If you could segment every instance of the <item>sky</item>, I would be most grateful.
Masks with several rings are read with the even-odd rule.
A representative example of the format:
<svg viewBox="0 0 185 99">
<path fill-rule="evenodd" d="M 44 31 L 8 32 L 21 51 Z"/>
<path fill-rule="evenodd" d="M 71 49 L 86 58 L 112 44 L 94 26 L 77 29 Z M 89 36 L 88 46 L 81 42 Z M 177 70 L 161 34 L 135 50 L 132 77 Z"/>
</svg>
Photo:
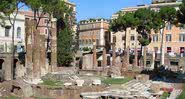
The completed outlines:
<svg viewBox="0 0 185 99">
<path fill-rule="evenodd" d="M 91 18 L 103 18 L 110 19 L 112 14 L 117 12 L 123 8 L 128 7 L 130 7 L 142 4 L 150 4 L 151 2 L 151 0 L 69 0 L 72 2 L 76 4 L 77 8 L 76 7 L 77 13 L 77 21 L 78 21 Z"/>
</svg>

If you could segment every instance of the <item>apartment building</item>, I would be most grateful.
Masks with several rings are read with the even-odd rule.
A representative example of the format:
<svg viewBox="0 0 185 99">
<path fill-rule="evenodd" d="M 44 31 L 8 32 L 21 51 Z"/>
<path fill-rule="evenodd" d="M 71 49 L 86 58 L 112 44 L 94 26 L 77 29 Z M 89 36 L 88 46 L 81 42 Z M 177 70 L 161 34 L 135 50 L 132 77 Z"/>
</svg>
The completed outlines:
<svg viewBox="0 0 185 99">
<path fill-rule="evenodd" d="M 91 19 L 87 20 L 83 20 L 79 23 L 78 27 L 79 39 L 79 44 L 80 50 L 83 50 L 83 48 L 88 48 L 92 49 L 93 47 L 93 43 L 96 42 L 96 45 L 99 46 L 105 46 L 108 41 L 110 37 L 110 33 L 108 32 L 109 26 L 109 20 L 103 19 Z"/>
<path fill-rule="evenodd" d="M 185 46 L 182 40 L 183 40 L 183 35 L 184 31 L 183 27 L 175 27 L 175 26 L 171 24 L 167 24 L 165 29 L 164 30 L 164 34 L 166 39 L 164 39 L 164 46 L 166 46 L 165 52 L 171 52 L 180 53 L 180 49 L 183 49 L 183 46 Z M 120 31 L 116 33 L 111 33 L 112 37 L 111 41 L 116 43 L 116 49 L 124 49 L 125 47 L 125 46 L 130 48 L 131 50 L 135 48 L 135 47 L 139 49 L 138 50 L 140 49 L 140 45 L 138 41 L 135 43 L 136 41 L 134 40 L 138 38 L 138 36 L 136 30 L 127 28 L 127 32 L 129 32 L 130 33 L 125 33 L 125 31 Z M 148 5 L 142 5 L 135 7 L 130 7 L 121 9 L 121 12 L 125 13 L 129 12 L 133 12 L 141 8 L 151 8 L 153 10 L 158 11 L 161 7 L 168 6 L 174 7 L 177 11 L 178 9 L 178 7 L 181 2 L 172 2 L 168 3 L 159 3 Z M 158 51 L 160 50 L 161 40 L 161 35 L 160 33 L 156 33 L 152 32 L 152 41 L 150 45 L 148 47 L 148 51 Z M 117 18 L 118 14 L 114 14 L 113 16 L 112 14 L 112 19 L 113 19 Z M 125 34 L 127 34 L 126 40 L 123 38 L 125 38 Z M 177 43 L 180 42 L 182 43 Z"/>
<path fill-rule="evenodd" d="M 185 61 L 180 57 L 185 57 L 185 28 L 184 26 L 178 27 L 172 24 L 166 24 L 165 29 L 164 27 L 164 32 L 163 46 L 161 46 L 162 41 L 162 35 L 160 31 L 158 32 L 160 33 L 154 33 L 154 31 L 151 32 L 151 38 L 152 38 L 151 42 L 147 47 L 147 65 L 150 66 L 154 67 L 155 66 L 159 66 L 160 64 L 164 64 L 170 66 L 176 70 L 180 67 L 178 66 L 183 66 L 185 65 L 183 61 Z M 128 28 L 127 31 L 128 32 L 122 31 L 120 31 L 115 33 L 111 33 L 111 42 L 115 42 L 117 50 L 122 49 L 126 48 L 124 47 L 129 47 L 131 52 L 132 52 L 134 48 L 137 48 L 139 52 L 141 47 L 138 40 L 134 40 L 139 36 L 136 30 Z M 177 11 L 179 8 L 179 4 L 180 6 L 181 2 L 174 1 L 172 0 L 172 2 L 167 2 L 153 3 L 149 5 L 142 5 L 135 7 L 130 7 L 119 10 L 124 13 L 131 12 L 133 12 L 141 8 L 150 8 L 155 11 L 159 11 L 161 7 L 168 6 L 174 7 Z M 117 13 L 113 15 L 112 18 L 113 19 L 117 18 L 118 14 Z M 161 57 L 160 55 L 163 51 L 164 53 Z M 183 67 L 184 68 L 185 70 L 185 67 Z M 125 36 L 126 34 L 126 38 Z"/>
<path fill-rule="evenodd" d="M 12 43 L 12 34 L 13 28 L 11 24 L 10 23 L 9 19 L 5 17 L 4 23 L 3 20 L 0 20 L 1 25 L 0 26 L 0 53 L 11 53 Z M 14 42 L 15 46 L 20 46 L 15 48 L 20 48 L 16 50 L 18 51 L 22 51 L 23 49 L 22 50 L 21 46 L 24 47 L 25 45 L 25 16 L 20 14 L 18 14 L 16 19 L 15 20 L 14 38 Z M 11 22 L 13 19 L 13 16 L 11 16 L 11 20 L 12 18 Z"/>
</svg>

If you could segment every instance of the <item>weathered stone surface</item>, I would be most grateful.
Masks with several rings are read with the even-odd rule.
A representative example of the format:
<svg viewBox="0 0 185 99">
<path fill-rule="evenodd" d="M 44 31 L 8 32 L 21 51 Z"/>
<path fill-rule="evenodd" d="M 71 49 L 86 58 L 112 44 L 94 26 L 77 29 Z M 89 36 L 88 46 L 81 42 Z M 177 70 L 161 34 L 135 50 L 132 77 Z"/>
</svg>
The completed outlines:
<svg viewBox="0 0 185 99">
<path fill-rule="evenodd" d="M 57 67 L 57 39 L 56 30 L 57 29 L 53 28 L 51 30 L 51 71 L 53 71 L 53 68 Z"/>
<path fill-rule="evenodd" d="M 5 64 L 5 80 L 12 80 L 12 76 L 13 78 L 12 74 L 11 61 L 11 57 L 12 56 L 8 55 L 6 60 L 4 64 Z"/>
<path fill-rule="evenodd" d="M 93 69 L 96 69 L 97 67 L 97 56 L 96 53 L 97 55 L 96 50 L 96 44 L 94 42 L 93 47 Z"/>
<path fill-rule="evenodd" d="M 33 21 L 26 20 L 26 27 L 25 31 L 26 35 L 26 57 L 25 61 L 26 65 L 25 63 L 26 67 L 26 75 L 28 79 L 32 79 L 33 77 L 33 61 L 32 58 L 33 60 L 32 55 L 33 51 L 32 44 L 32 39 L 33 39 L 32 35 L 33 37 L 32 32 Z"/>
<path fill-rule="evenodd" d="M 121 66 L 122 66 L 121 62 L 121 58 L 119 57 L 118 56 L 115 60 L 115 65 L 111 67 L 111 76 L 121 76 Z"/>
<path fill-rule="evenodd" d="M 126 48 L 126 51 L 124 51 L 124 55 L 122 61 L 122 66 L 121 71 L 123 75 L 125 71 L 126 72 L 128 70 L 129 62 L 129 48 Z"/>
<path fill-rule="evenodd" d="M 39 79 L 41 75 L 40 64 L 40 57 L 39 56 L 41 55 L 40 50 L 41 49 L 40 46 L 40 34 L 38 30 L 34 30 L 33 33 L 34 37 L 33 50 L 33 74 L 34 78 Z"/>
<path fill-rule="evenodd" d="M 159 92 L 161 87 L 160 84 L 161 83 L 152 83 L 152 85 L 150 87 L 153 91 L 157 93 L 158 92 Z"/>
<path fill-rule="evenodd" d="M 72 87 L 60 89 L 51 89 L 53 90 L 45 88 L 44 86 L 42 87 L 35 86 L 34 88 L 35 96 L 39 96 L 37 95 L 53 99 L 81 99 L 80 94 L 83 92 L 96 92 L 103 91 L 107 88 L 104 86 L 91 86 L 85 87 L 87 86 L 81 87 Z"/>
<path fill-rule="evenodd" d="M 21 78 L 23 78 L 24 77 L 26 73 L 26 69 L 24 65 L 22 64 L 20 64 L 19 60 L 16 65 L 17 66 L 16 69 L 16 79 Z"/>
<path fill-rule="evenodd" d="M 116 57 L 115 44 L 113 42 L 112 47 L 112 66 L 113 66 L 117 65 L 115 63 Z"/>
<path fill-rule="evenodd" d="M 46 65 L 46 49 L 45 44 L 46 40 L 45 39 L 45 35 L 40 35 L 40 64 L 41 76 L 43 76 L 48 73 L 48 67 L 47 66 L 49 65 Z"/>
<path fill-rule="evenodd" d="M 101 80 L 97 79 L 94 79 L 93 81 L 93 85 L 101 85 Z"/>
<path fill-rule="evenodd" d="M 103 67 L 104 69 L 107 65 L 107 57 L 106 52 L 106 48 L 104 48 L 103 51 Z"/>
<path fill-rule="evenodd" d="M 86 54 L 88 55 L 84 55 L 82 61 L 83 62 L 82 65 L 82 69 L 85 70 L 90 70 L 95 69 L 93 67 L 95 66 L 93 64 L 95 63 L 92 62 L 94 55 L 90 54 Z"/>
<path fill-rule="evenodd" d="M 134 66 L 137 67 L 138 65 L 138 55 L 137 48 L 135 46 L 134 52 L 135 56 L 134 61 Z"/>
<path fill-rule="evenodd" d="M 13 89 L 12 87 L 13 94 L 14 93 L 22 97 L 31 97 L 33 95 L 33 91 L 31 85 L 27 83 L 22 80 L 16 80 L 12 82 Z"/>
<path fill-rule="evenodd" d="M 78 86 L 83 86 L 84 82 L 84 80 L 76 80 L 77 87 Z"/>
<path fill-rule="evenodd" d="M 149 80 L 149 75 L 141 74 L 140 75 L 136 75 L 136 80 L 143 81 L 145 82 Z"/>
</svg>

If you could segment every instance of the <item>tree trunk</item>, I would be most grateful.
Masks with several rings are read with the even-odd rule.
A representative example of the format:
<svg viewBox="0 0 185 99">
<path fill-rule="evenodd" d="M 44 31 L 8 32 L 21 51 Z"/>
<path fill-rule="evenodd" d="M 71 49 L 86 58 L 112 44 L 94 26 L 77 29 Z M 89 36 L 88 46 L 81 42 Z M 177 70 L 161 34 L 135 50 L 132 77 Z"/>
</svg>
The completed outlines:
<svg viewBox="0 0 185 99">
<path fill-rule="evenodd" d="M 15 28 L 14 23 L 16 22 L 13 22 L 12 27 L 12 56 L 11 63 L 11 67 L 12 75 L 11 73 L 12 77 L 12 81 L 13 80 L 15 75 L 14 74 L 14 58 L 15 54 L 14 41 L 14 32 Z"/>
</svg>

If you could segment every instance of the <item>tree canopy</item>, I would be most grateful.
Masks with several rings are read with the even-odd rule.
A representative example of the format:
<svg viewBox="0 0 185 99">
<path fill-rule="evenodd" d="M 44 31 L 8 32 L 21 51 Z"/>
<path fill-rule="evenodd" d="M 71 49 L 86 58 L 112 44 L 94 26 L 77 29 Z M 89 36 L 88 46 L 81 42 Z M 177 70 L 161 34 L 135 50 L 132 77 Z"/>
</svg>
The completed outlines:
<svg viewBox="0 0 185 99">
<path fill-rule="evenodd" d="M 137 26 L 139 21 L 138 19 L 134 17 L 134 13 L 128 13 L 122 14 L 124 13 L 119 13 L 119 14 L 118 18 L 111 21 L 110 30 L 115 32 L 118 31 L 123 30 L 127 30 L 125 29 L 129 27 L 133 28 Z"/>
<path fill-rule="evenodd" d="M 185 0 L 182 0 L 182 4 L 179 6 L 179 11 L 178 9 L 177 14 L 178 22 L 180 22 L 181 24 L 185 24 Z"/>
</svg>

